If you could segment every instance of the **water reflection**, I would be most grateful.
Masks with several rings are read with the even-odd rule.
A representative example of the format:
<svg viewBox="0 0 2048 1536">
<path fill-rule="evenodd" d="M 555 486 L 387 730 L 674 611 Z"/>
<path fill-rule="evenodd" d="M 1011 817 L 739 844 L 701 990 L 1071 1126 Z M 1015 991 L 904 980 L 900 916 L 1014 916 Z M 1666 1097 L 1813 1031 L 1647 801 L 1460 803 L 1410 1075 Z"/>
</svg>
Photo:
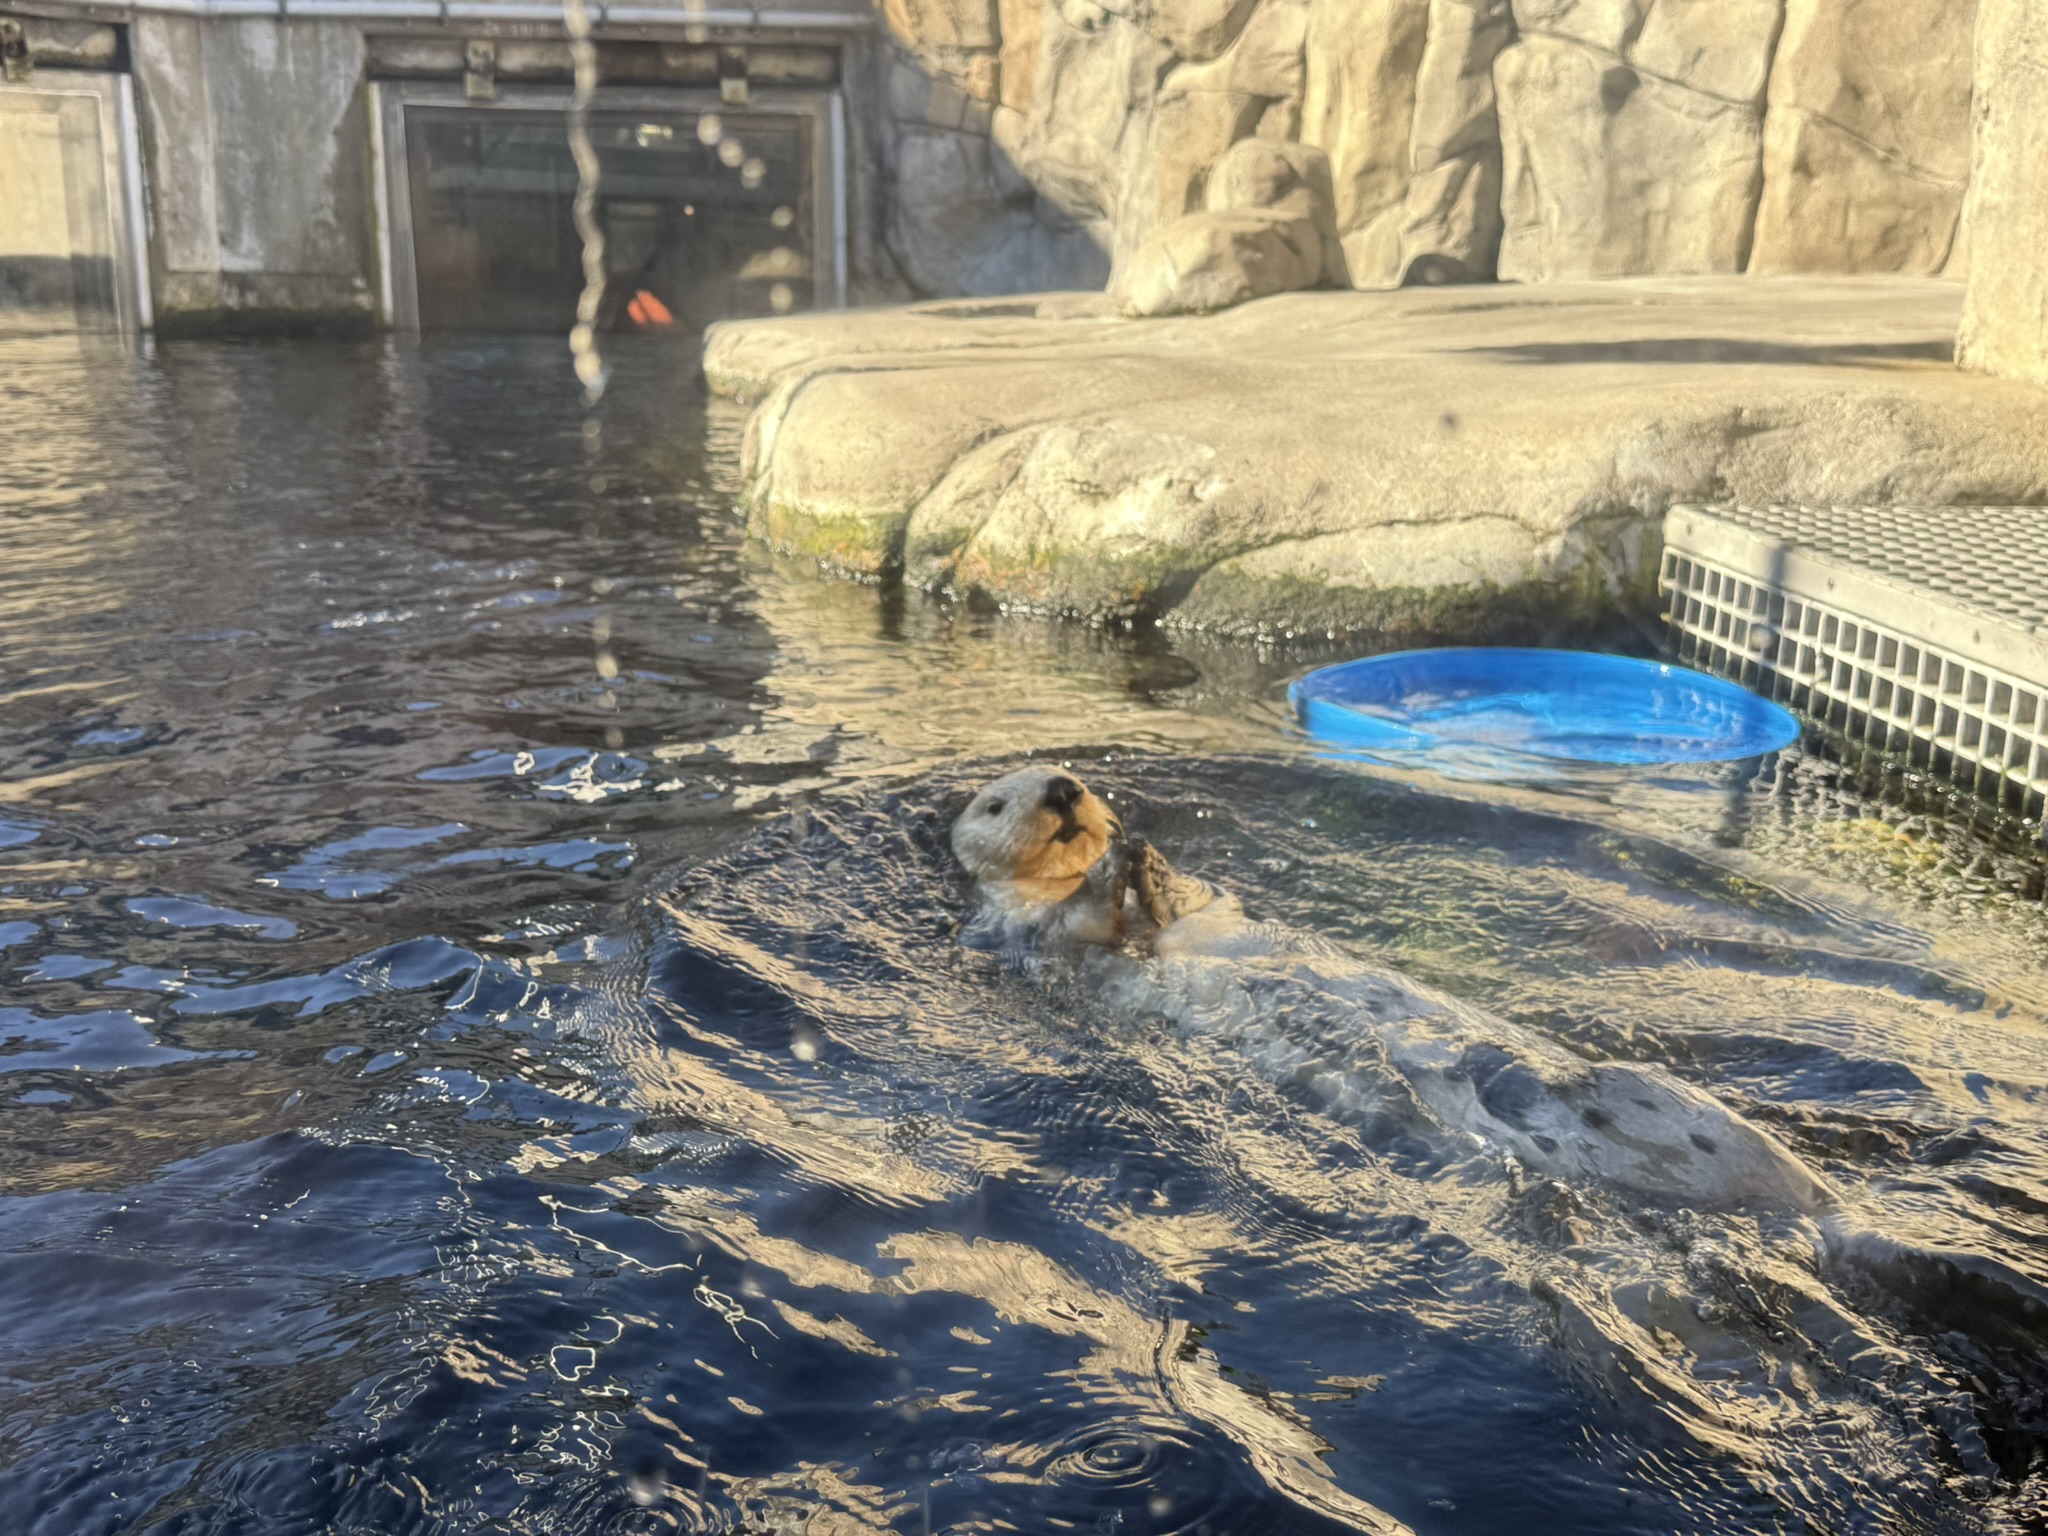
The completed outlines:
<svg viewBox="0 0 2048 1536">
<path fill-rule="evenodd" d="M 14 432 L 0 478 L 0 1074 L 2 1495 L 34 1531 L 839 1529 L 1438 1530 L 2018 1529 L 2041 1488 L 2040 1258 L 2048 1227 L 2048 953 L 2038 901 L 1849 794 L 1825 763 L 1481 787 L 1313 761 L 1287 732 L 1277 685 L 1309 658 L 1165 645 L 824 587 L 745 548 L 729 510 L 739 420 L 701 399 L 688 352 L 621 341 L 593 433 L 555 343 L 108 349 L 66 338 L 5 343 L 0 407 Z M 1812 1236 L 1512 1177 L 1486 1157 L 1380 1143 L 1238 1053 L 954 944 L 962 900 L 939 841 L 949 807 L 994 763 L 1040 747 L 1074 755 L 1142 828 L 1258 909 L 1386 960 L 1599 1059 L 1658 1061 L 1766 1123 L 1851 1194 L 1865 1279 L 1816 1271 Z"/>
</svg>

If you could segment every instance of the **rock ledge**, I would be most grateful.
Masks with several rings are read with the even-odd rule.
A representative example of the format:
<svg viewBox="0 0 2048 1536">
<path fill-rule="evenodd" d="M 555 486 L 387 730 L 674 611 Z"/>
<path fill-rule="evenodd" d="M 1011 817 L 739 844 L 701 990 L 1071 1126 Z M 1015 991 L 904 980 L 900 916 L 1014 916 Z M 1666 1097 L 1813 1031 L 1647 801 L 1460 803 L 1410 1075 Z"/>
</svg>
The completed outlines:
<svg viewBox="0 0 2048 1536">
<path fill-rule="evenodd" d="M 1211 317 L 1119 320 L 1100 295 L 1052 295 L 727 323 L 708 335 L 704 368 L 714 390 L 759 403 L 746 433 L 747 510 L 757 537 L 845 574 L 988 598 L 1011 609 L 1257 635 L 1370 633 L 1388 638 L 1494 638 L 1571 632 L 1650 606 L 1662 515 L 1675 501 L 1943 504 L 2048 502 L 2048 397 L 2038 387 L 1957 372 L 1950 360 L 1962 290 L 1934 279 L 1696 278 L 1278 295 Z"/>
</svg>

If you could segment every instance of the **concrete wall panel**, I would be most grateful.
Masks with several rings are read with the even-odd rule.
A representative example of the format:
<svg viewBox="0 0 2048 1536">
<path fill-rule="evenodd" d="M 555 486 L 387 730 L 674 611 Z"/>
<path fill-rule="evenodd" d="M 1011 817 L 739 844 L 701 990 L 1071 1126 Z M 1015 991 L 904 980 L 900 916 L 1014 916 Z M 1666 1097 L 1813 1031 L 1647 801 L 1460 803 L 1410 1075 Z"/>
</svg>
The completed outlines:
<svg viewBox="0 0 2048 1536">
<path fill-rule="evenodd" d="M 373 254 L 367 106 L 361 27 L 355 23 L 250 18 L 212 22 L 206 45 L 207 92 L 213 108 L 222 297 L 230 307 L 311 309 L 368 312 L 372 304 Z"/>
<path fill-rule="evenodd" d="M 159 315 L 218 307 L 220 262 L 213 147 L 213 118 L 206 91 L 205 34 L 209 24 L 193 17 L 138 13 L 130 27 L 130 48 L 138 102 L 139 129 L 150 196 L 152 286 Z"/>
<path fill-rule="evenodd" d="M 131 35 L 153 222 L 152 264 L 159 323 L 166 330 L 272 323 L 367 323 L 373 307 L 374 240 L 362 31 L 357 23 L 297 19 L 283 23 L 270 18 L 193 18 L 140 14 Z"/>
</svg>

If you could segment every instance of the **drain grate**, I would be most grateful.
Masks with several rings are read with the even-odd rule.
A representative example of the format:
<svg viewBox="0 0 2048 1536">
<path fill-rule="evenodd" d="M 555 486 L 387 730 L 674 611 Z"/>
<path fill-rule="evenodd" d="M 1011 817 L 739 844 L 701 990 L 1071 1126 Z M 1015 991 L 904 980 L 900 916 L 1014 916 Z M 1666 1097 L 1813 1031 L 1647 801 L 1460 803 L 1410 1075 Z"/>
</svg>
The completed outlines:
<svg viewBox="0 0 2048 1536">
<path fill-rule="evenodd" d="M 1680 505 L 1666 515 L 1660 592 L 1681 660 L 1767 694 L 1856 741 L 1891 754 L 2024 817 L 2040 818 L 2048 801 L 2048 508 L 1733 506 Z"/>
</svg>

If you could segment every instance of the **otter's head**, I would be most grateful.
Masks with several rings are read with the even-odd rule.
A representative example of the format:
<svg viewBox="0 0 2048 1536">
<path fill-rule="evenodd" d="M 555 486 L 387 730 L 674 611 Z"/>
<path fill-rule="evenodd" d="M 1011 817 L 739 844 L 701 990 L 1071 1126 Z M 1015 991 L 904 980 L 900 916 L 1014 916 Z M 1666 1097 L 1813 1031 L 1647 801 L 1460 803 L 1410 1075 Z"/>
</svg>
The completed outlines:
<svg viewBox="0 0 2048 1536">
<path fill-rule="evenodd" d="M 1088 871 L 1108 850 L 1116 819 L 1109 809 L 1073 775 L 1056 767 L 1032 766 L 1012 772 L 981 789 L 953 825 L 951 840 L 954 853 L 969 874 L 982 883 L 1014 883 L 1033 899 L 1060 900 L 1077 888 Z"/>
</svg>

